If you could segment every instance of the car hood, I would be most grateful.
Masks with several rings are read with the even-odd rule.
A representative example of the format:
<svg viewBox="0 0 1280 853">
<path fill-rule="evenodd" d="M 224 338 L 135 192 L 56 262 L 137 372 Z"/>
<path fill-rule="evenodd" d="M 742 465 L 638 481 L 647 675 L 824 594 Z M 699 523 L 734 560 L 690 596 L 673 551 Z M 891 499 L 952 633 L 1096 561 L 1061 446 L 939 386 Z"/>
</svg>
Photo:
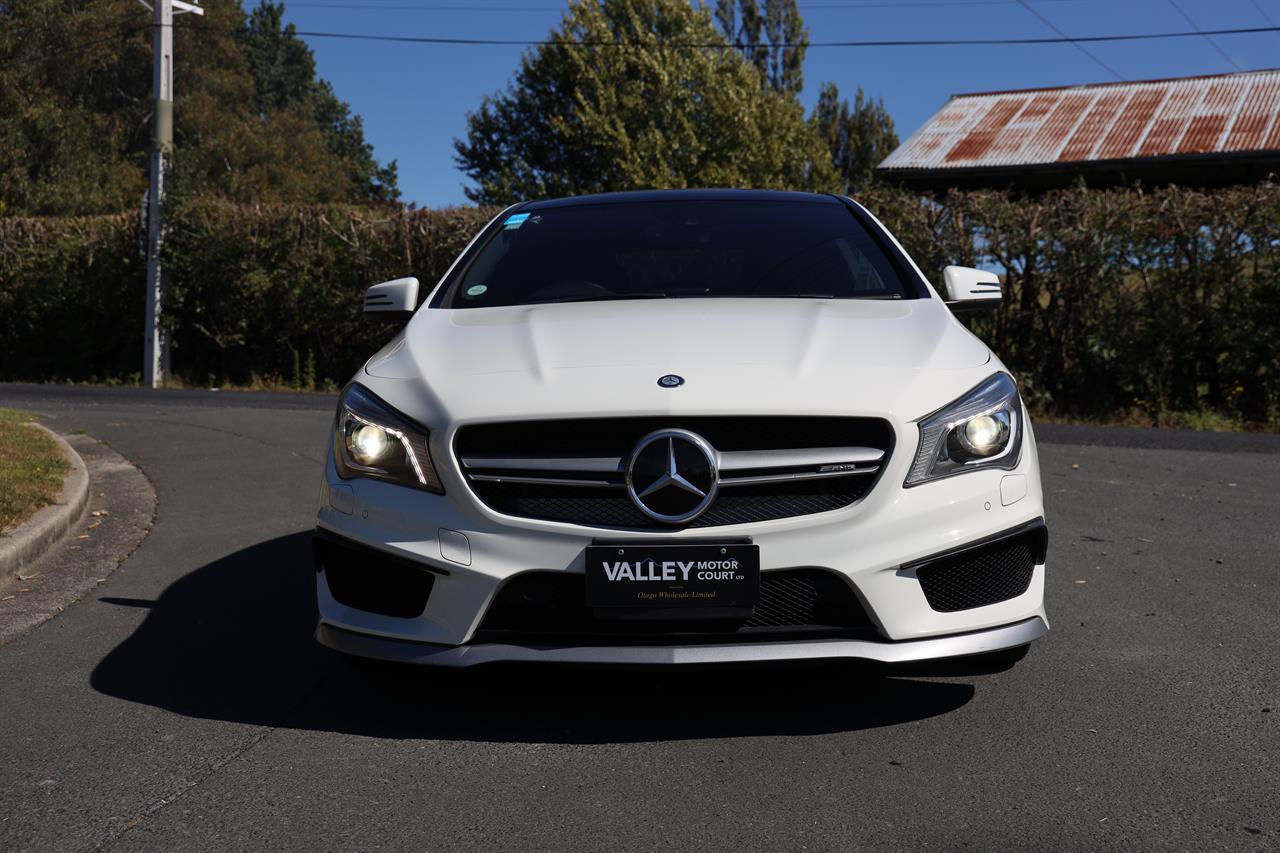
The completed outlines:
<svg viewBox="0 0 1280 853">
<path fill-rule="evenodd" d="M 991 351 L 956 321 L 940 299 L 894 300 L 756 299 L 667 299 L 587 302 L 451 310 L 421 309 L 399 336 L 366 363 L 363 380 L 395 406 L 433 426 L 442 421 L 643 412 L 795 411 L 849 413 L 851 408 L 879 411 L 895 407 L 923 375 L 944 372 L 990 372 Z M 657 378 L 674 373 L 687 380 L 681 388 L 659 388 Z"/>
</svg>

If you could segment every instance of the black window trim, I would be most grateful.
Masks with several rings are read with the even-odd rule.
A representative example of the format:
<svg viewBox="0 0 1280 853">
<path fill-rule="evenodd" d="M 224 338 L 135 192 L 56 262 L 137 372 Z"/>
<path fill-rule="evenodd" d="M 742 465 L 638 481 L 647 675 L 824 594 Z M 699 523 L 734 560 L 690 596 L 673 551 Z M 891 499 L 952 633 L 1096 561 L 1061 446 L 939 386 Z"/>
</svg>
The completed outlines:
<svg viewBox="0 0 1280 853">
<path fill-rule="evenodd" d="M 850 198 L 833 194 L 864 228 L 892 266 L 904 285 L 910 284 L 915 292 L 915 296 L 906 298 L 927 299 L 931 298 L 929 289 L 921 279 L 921 275 L 900 248 L 888 236 L 887 229 L 870 216 L 860 205 Z"/>
</svg>

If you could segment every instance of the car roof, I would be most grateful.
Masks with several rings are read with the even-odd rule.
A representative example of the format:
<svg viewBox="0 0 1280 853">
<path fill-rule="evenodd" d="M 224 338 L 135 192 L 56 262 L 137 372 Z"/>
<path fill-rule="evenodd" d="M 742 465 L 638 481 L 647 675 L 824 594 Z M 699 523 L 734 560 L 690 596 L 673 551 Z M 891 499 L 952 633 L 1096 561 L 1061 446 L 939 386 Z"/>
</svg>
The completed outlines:
<svg viewBox="0 0 1280 853">
<path fill-rule="evenodd" d="M 519 210 L 537 210 L 568 206 L 681 201 L 742 201 L 792 203 L 796 202 L 840 204 L 840 200 L 832 195 L 793 191 L 745 189 L 675 189 L 603 193 L 528 202 L 520 206 Z"/>
</svg>

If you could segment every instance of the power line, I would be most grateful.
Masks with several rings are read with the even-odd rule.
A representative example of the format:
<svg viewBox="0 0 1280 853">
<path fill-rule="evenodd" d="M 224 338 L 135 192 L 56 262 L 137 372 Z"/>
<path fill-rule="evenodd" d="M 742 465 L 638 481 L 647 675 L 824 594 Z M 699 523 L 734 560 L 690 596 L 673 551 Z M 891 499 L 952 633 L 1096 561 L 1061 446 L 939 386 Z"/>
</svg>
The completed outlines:
<svg viewBox="0 0 1280 853">
<path fill-rule="evenodd" d="M 956 46 L 1027 46 L 1060 44 L 1127 42 L 1217 36 L 1280 33 L 1280 26 L 1268 26 L 1180 32 L 1079 36 L 984 39 L 941 39 L 863 40 L 812 42 L 805 46 L 811 48 L 900 48 Z M 545 39 L 485 39 L 425 36 L 404 36 L 297 30 L 293 34 L 300 37 L 416 44 L 467 46 L 511 46 L 534 47 L 556 45 L 578 47 L 651 47 L 653 43 L 612 41 L 557 41 Z M 39 56 L 17 57 L 0 64 L 0 69 L 27 62 L 39 62 L 78 52 L 90 46 L 131 34 L 135 28 L 125 28 L 119 33 Z M 787 48 L 800 46 L 789 43 L 732 45 L 720 41 L 703 43 L 670 42 L 658 45 L 670 49 L 730 49 L 769 47 Z M 175 25 L 175 29 L 220 29 L 230 32 L 238 32 L 236 28 L 184 25 Z"/>
<path fill-rule="evenodd" d="M 124 27 L 118 32 L 102 37 L 79 43 L 71 47 L 63 48 L 40 55 L 21 57 L 12 57 L 0 63 L 0 70 L 25 63 L 38 63 L 54 59 L 72 53 L 77 53 L 91 47 L 121 38 L 131 36 L 151 26 L 143 24 Z"/>
<path fill-rule="evenodd" d="M 1251 0 L 1251 3 L 1263 19 L 1267 21 L 1268 24 L 1275 26 L 1276 22 L 1265 10 L 1257 0 Z"/>
<path fill-rule="evenodd" d="M 1095 54 L 1077 41 L 1073 41 L 1073 45 L 1082 53 L 1111 74 L 1118 80 L 1123 82 L 1126 78 Z M 1025 0 L 1019 0 L 1019 5 L 1037 18 L 1059 35 L 1065 38 L 1070 38 L 1065 32 L 1055 25 L 1046 17 L 1034 8 Z"/>
<path fill-rule="evenodd" d="M 1021 38 L 861 40 L 810 42 L 803 46 L 810 48 L 883 48 L 961 46 L 1006 46 L 1126 42 L 1234 35 L 1242 35 L 1280 32 L 1280 26 L 1267 26 L 1210 30 L 1088 36 L 1035 37 Z M 655 46 L 651 42 L 604 40 L 497 39 L 478 38 L 365 34 L 341 32 L 295 30 L 294 35 L 302 37 L 401 43 L 470 46 L 490 46 L 645 47 Z M 732 50 L 766 47 L 786 48 L 802 46 L 794 43 L 754 43 L 740 45 L 718 41 L 714 42 L 660 42 L 657 46 L 672 49 L 725 49 Z"/>
<path fill-rule="evenodd" d="M 1205 34 L 1205 39 L 1216 52 L 1220 55 L 1232 66 L 1237 70 L 1242 70 L 1238 63 L 1233 59 L 1211 38 Z M 1181 7 L 1173 0 L 1168 0 L 1169 5 L 1189 24 L 1199 32 L 1199 27 Z"/>
<path fill-rule="evenodd" d="M 325 0 L 299 0 L 288 3 L 288 8 L 312 8 L 432 12 L 443 11 L 490 12 L 558 12 L 566 10 L 566 6 L 481 6 L 445 4 L 374 3 L 330 2 Z M 866 0 L 866 2 L 851 2 L 847 3 L 829 2 L 805 3 L 802 9 L 843 10 L 913 7 L 963 7 L 1017 5 L 1022 0 Z M 1036 0 L 1041 3 L 1083 2 L 1083 0 Z"/>
</svg>

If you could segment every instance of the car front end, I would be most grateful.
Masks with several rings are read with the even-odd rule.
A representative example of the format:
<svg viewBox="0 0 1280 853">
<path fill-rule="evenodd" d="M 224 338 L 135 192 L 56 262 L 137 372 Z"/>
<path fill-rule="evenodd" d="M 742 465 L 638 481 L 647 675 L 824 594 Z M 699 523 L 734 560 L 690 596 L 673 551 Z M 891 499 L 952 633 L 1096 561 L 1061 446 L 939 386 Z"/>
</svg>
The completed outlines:
<svg viewBox="0 0 1280 853">
<path fill-rule="evenodd" d="M 883 270 L 871 276 L 880 288 L 892 272 L 918 290 L 885 294 L 717 294 L 713 283 L 694 293 L 637 298 L 521 298 L 473 308 L 449 302 L 448 292 L 481 294 L 502 281 L 500 267 L 485 268 L 483 234 L 404 329 L 362 369 L 341 396 L 327 456 L 315 540 L 320 642 L 355 656 L 455 666 L 504 661 L 616 664 L 713 663 L 851 657 L 891 663 L 981 655 L 1024 647 L 1049 629 L 1043 602 L 1047 538 L 1034 436 L 1014 380 L 990 350 L 961 326 L 881 225 L 842 199 L 834 202 L 877 242 L 864 250 Z M 600 210 L 553 205 L 502 214 L 488 230 L 489 241 L 575 215 L 599 218 Z M 687 244 L 706 245 L 714 227 L 682 213 L 679 257 L 687 263 Z M 841 237 L 832 256 L 857 275 L 869 267 Z M 677 238 L 626 222 L 624 232 L 667 245 Z M 750 198 L 774 209 L 792 198 Z M 594 280 L 620 286 L 597 266 Z M 607 257 L 638 264 L 620 249 Z"/>
</svg>

